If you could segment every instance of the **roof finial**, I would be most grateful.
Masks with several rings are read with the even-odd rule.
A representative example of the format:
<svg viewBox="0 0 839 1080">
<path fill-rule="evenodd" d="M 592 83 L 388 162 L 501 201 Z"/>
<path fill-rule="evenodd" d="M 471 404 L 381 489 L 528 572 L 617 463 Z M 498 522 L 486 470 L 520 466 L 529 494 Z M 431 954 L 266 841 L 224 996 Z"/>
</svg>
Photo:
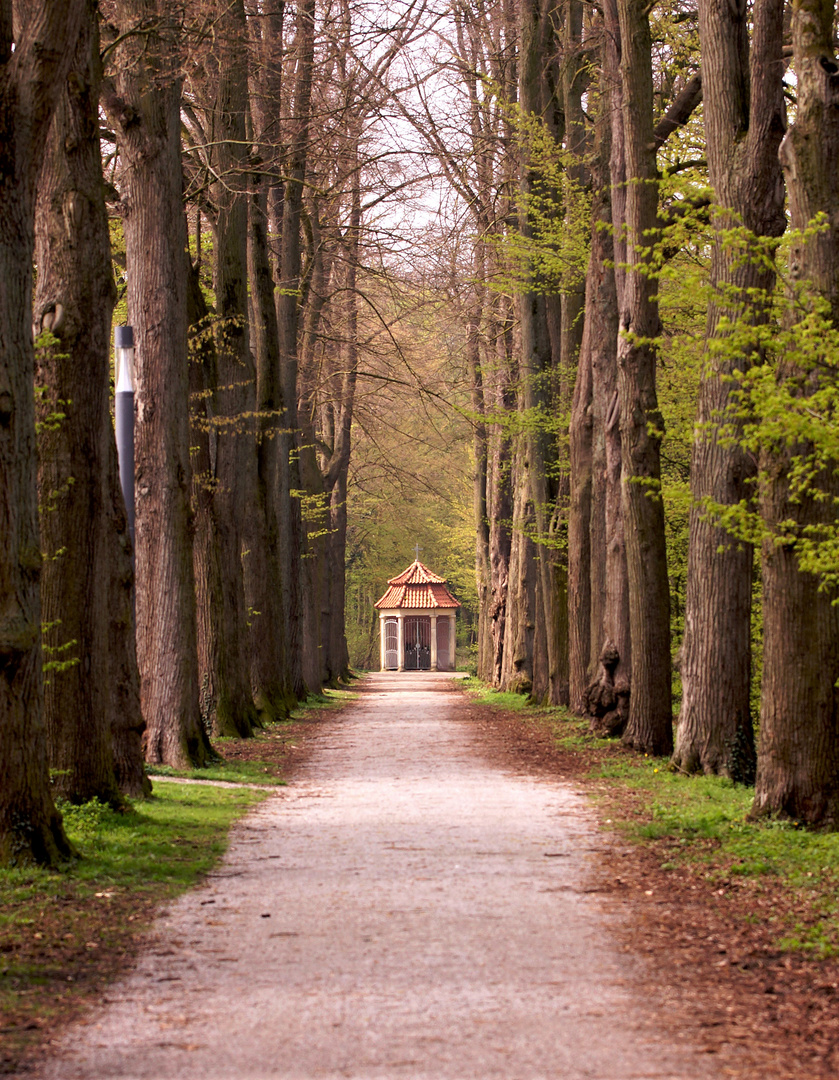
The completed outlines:
<svg viewBox="0 0 839 1080">
<path fill-rule="evenodd" d="M 420 546 L 418 542 L 415 546 L 416 558 L 415 562 L 419 562 L 419 558 Z"/>
</svg>

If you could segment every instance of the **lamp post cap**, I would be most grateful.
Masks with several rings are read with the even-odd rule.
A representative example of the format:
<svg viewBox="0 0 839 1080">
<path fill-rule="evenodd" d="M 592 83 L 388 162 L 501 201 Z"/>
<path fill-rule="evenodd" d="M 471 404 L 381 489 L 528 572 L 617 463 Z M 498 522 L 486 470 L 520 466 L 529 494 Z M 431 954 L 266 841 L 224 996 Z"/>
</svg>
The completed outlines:
<svg viewBox="0 0 839 1080">
<path fill-rule="evenodd" d="M 116 348 L 134 348 L 133 326 L 127 325 L 124 326 L 116 326 L 114 330 L 115 344 Z"/>
</svg>

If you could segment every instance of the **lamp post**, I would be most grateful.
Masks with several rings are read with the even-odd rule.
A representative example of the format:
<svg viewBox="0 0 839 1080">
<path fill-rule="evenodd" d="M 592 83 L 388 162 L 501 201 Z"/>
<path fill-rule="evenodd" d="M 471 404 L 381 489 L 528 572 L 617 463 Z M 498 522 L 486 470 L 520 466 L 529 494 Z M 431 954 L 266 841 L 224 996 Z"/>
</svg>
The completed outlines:
<svg viewBox="0 0 839 1080">
<path fill-rule="evenodd" d="M 128 526 L 132 547 L 132 563 L 135 538 L 134 477 L 134 351 L 133 328 L 129 326 L 116 326 L 115 334 L 116 384 L 115 389 L 115 426 L 120 482 L 126 508 Z"/>
</svg>

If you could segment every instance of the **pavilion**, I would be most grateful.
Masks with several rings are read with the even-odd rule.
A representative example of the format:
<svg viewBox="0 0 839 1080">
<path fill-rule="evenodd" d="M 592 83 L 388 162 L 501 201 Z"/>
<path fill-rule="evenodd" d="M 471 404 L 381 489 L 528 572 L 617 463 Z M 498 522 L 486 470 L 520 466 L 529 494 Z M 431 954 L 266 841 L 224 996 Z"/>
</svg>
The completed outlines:
<svg viewBox="0 0 839 1080">
<path fill-rule="evenodd" d="M 456 611 L 461 605 L 446 588 L 446 580 L 430 571 L 417 558 L 404 572 L 388 581 L 388 590 L 374 606 L 379 611 L 381 670 L 416 670 L 453 671 L 455 667 L 455 625 Z"/>
</svg>

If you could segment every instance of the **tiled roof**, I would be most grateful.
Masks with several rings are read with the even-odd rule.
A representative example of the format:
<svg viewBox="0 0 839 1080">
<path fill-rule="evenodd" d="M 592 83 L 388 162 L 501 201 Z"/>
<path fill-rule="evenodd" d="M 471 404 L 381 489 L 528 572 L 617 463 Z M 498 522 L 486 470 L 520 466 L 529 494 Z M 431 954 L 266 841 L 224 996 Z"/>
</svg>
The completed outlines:
<svg viewBox="0 0 839 1080">
<path fill-rule="evenodd" d="M 408 568 L 399 575 L 389 580 L 388 585 L 412 585 L 436 583 L 443 584 L 447 580 L 435 574 L 422 564 L 419 560 L 415 560 Z"/>
<path fill-rule="evenodd" d="M 445 580 L 429 570 L 417 560 L 401 574 L 389 581 L 387 591 L 374 606 L 378 609 L 392 609 L 410 608 L 414 609 L 457 608 L 462 606 L 449 592 L 445 585 Z"/>
</svg>

